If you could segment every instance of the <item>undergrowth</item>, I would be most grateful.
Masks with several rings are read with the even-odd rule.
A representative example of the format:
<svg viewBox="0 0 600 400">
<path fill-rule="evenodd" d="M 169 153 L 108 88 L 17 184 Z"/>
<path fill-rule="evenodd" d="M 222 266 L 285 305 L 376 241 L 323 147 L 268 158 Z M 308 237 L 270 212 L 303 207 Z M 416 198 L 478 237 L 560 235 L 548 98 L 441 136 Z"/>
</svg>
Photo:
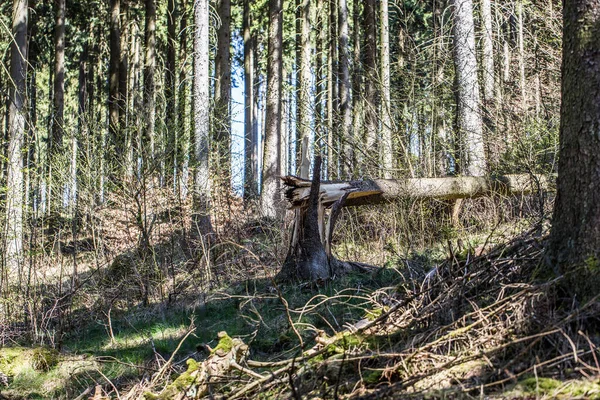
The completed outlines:
<svg viewBox="0 0 600 400">
<path fill-rule="evenodd" d="M 84 252 L 35 255 L 41 260 L 65 263 L 77 259 L 77 278 L 63 268 L 53 270 L 32 293 L 44 301 L 29 308 L 31 315 L 43 315 L 42 321 L 7 319 L 3 326 L 0 372 L 9 376 L 9 386 L 0 393 L 9 398 L 85 398 L 93 393 L 123 399 L 194 397 L 199 393 L 236 398 L 453 398 L 486 396 L 504 398 L 599 398 L 600 308 L 596 297 L 581 304 L 569 303 L 561 278 L 545 265 L 543 252 L 548 204 L 534 196 L 515 199 L 482 199 L 465 201 L 459 226 L 450 224 L 447 203 L 418 201 L 375 209 L 343 210 L 333 244 L 337 257 L 382 266 L 373 273 L 348 274 L 325 282 L 291 283 L 274 281 L 290 239 L 279 221 L 262 221 L 230 201 L 227 207 L 240 217 L 216 224 L 217 237 L 202 252 L 183 227 L 189 223 L 189 204 L 171 212 L 157 200 L 150 248 L 141 247 L 138 239 L 142 228 L 128 217 L 126 200 L 115 199 L 94 223 L 81 231 L 71 242 L 96 243 Z M 248 346 L 237 370 L 203 383 L 201 374 L 217 366 L 230 348 L 219 347 L 218 331 Z M 178 376 L 186 376 L 186 389 L 176 383 Z"/>
</svg>

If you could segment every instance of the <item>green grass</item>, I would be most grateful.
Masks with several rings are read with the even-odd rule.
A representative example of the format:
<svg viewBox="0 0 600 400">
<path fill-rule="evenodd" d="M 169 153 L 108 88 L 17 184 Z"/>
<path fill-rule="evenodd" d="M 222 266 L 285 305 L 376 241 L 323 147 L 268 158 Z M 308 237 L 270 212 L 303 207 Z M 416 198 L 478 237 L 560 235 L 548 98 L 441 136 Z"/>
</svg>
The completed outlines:
<svg viewBox="0 0 600 400">
<path fill-rule="evenodd" d="M 214 348 L 217 343 L 217 332 L 226 331 L 231 337 L 238 336 L 250 345 L 252 359 L 269 359 L 288 350 L 298 351 L 299 339 L 289 323 L 290 317 L 305 342 L 313 339 L 315 329 L 323 330 L 330 334 L 341 331 L 345 322 L 353 322 L 380 312 L 374 308 L 367 296 L 374 289 L 396 285 L 402 281 L 402 276 L 392 269 L 385 269 L 372 276 L 365 274 L 351 274 L 318 287 L 313 285 L 283 284 L 279 287 L 288 304 L 288 312 L 269 279 L 251 280 L 235 283 L 218 293 L 211 294 L 205 303 L 190 305 L 178 304 L 170 308 L 158 305 L 124 311 L 113 311 L 111 318 L 114 340 L 108 335 L 107 320 L 90 321 L 76 334 L 64 341 L 58 364 L 45 371 L 34 370 L 32 362 L 33 349 L 23 347 L 0 349 L 0 370 L 12 377 L 10 387 L 2 393 L 27 398 L 73 398 L 96 382 L 105 383 L 107 378 L 117 385 L 138 378 L 145 371 L 139 367 L 154 367 L 155 351 L 165 359 L 169 358 L 184 336 L 192 320 L 196 330 L 182 345 L 176 359 L 183 359 L 194 353 L 200 344 L 207 344 Z"/>
</svg>

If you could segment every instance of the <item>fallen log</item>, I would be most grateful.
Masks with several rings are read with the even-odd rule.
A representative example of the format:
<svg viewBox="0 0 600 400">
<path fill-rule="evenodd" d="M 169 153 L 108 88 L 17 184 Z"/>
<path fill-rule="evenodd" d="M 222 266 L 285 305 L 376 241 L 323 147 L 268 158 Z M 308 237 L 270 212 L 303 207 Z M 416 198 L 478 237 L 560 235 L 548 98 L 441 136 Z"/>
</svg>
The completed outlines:
<svg viewBox="0 0 600 400">
<path fill-rule="evenodd" d="M 353 270 L 371 270 L 371 266 L 358 263 L 337 260 L 332 254 L 331 245 L 336 222 L 342 207 L 384 203 L 405 199 L 426 199 L 455 200 L 494 195 L 526 194 L 554 190 L 554 178 L 542 175 L 525 174 L 490 177 L 457 177 L 406 179 L 398 180 L 384 179 L 341 182 L 320 182 L 320 157 L 316 157 L 313 180 L 289 176 L 282 178 L 286 187 L 285 192 L 289 208 L 296 211 L 288 253 L 279 277 L 283 279 L 297 278 L 304 280 L 327 279 L 338 274 Z"/>
<path fill-rule="evenodd" d="M 453 177 L 431 178 L 386 179 L 348 181 L 344 182 L 321 182 L 320 187 L 320 203 L 325 207 L 329 207 L 345 196 L 343 207 L 391 202 L 406 198 L 450 200 L 496 195 L 528 194 L 544 191 L 554 191 L 555 179 L 544 175 L 530 174 L 513 174 L 493 177 Z M 288 176 L 281 178 L 286 186 L 285 195 L 290 209 L 306 206 L 310 192 L 311 181 L 293 176 Z"/>
</svg>

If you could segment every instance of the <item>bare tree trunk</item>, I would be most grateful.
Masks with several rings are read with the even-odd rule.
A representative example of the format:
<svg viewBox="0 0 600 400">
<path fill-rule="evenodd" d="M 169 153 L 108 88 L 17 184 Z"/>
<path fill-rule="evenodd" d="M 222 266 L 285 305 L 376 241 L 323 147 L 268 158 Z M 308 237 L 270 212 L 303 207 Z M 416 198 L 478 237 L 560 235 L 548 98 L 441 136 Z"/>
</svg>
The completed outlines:
<svg viewBox="0 0 600 400">
<path fill-rule="evenodd" d="M 257 195 L 256 177 L 254 173 L 254 147 L 257 146 L 257 135 L 254 118 L 255 117 L 254 106 L 255 89 L 254 84 L 254 51 L 255 39 L 251 31 L 252 20 L 251 13 L 251 5 L 250 0 L 244 0 L 243 5 L 243 28 L 244 50 L 244 83 L 245 85 L 244 98 L 245 119 L 244 128 L 244 198 L 246 201 L 253 198 Z"/>
<path fill-rule="evenodd" d="M 327 75 L 327 172 L 325 175 L 330 178 L 338 177 L 338 168 L 336 154 L 334 147 L 335 128 L 336 124 L 336 113 L 337 109 L 336 105 L 337 99 L 337 81 L 338 77 L 337 70 L 337 62 L 338 58 L 337 47 L 337 0 L 328 0 L 329 14 L 329 33 Z"/>
<path fill-rule="evenodd" d="M 316 22 L 314 26 L 321 27 L 316 35 L 316 71 L 315 75 L 316 85 L 315 108 L 316 113 L 315 120 L 315 130 L 317 145 L 317 154 L 325 158 L 326 154 L 326 139 L 327 129 L 324 111 L 324 99 L 326 95 L 325 82 L 327 77 L 324 73 L 324 66 L 325 46 L 327 39 L 327 30 L 322 28 L 326 26 L 325 22 L 327 18 L 325 0 L 317 0 L 316 7 Z"/>
<path fill-rule="evenodd" d="M 119 97 L 119 75 L 121 51 L 121 41 L 120 8 L 121 0 L 111 0 L 110 31 L 109 39 L 110 47 L 109 74 L 109 98 L 108 102 L 109 112 L 109 133 L 111 144 L 116 155 L 121 154 L 121 150 L 119 127 L 120 120 Z M 111 152 L 107 152 L 109 157 Z"/>
<path fill-rule="evenodd" d="M 381 148 L 382 170 L 384 178 L 391 178 L 392 176 L 394 147 L 393 149 L 392 132 L 391 105 L 390 82 L 390 55 L 389 32 L 389 23 L 388 0 L 381 0 L 380 5 L 381 33 L 381 72 L 382 98 L 381 122 L 382 126 L 382 139 Z"/>
<path fill-rule="evenodd" d="M 194 48 L 194 123 L 195 130 L 194 139 L 194 160 L 195 172 L 194 181 L 192 227 L 194 236 L 203 237 L 213 231 L 210 216 L 210 193 L 211 185 L 209 171 L 209 90 L 209 13 L 208 0 L 195 0 L 194 19 L 195 23 Z"/>
<path fill-rule="evenodd" d="M 436 0 L 434 4 L 434 53 L 435 73 L 434 77 L 435 81 L 435 90 L 433 98 L 434 104 L 434 114 L 435 150 L 435 176 L 445 176 L 448 172 L 449 157 L 448 150 L 448 133 L 446 128 L 445 111 L 445 105 L 443 100 L 444 80 L 445 75 L 444 70 L 444 60 L 443 56 L 444 52 L 443 25 L 444 18 L 442 17 L 445 6 L 445 0 Z M 415 174 L 411 172 L 413 178 Z"/>
<path fill-rule="evenodd" d="M 363 73 L 361 57 L 361 8 L 362 0 L 354 0 L 353 5 L 353 40 L 354 44 L 353 53 L 353 63 L 352 86 L 353 138 L 354 143 L 362 143 L 363 123 L 363 95 L 362 91 L 363 87 Z M 364 156 L 360 151 L 354 151 L 354 159 L 356 164 L 353 169 L 354 174 L 360 173 L 358 166 L 362 165 Z"/>
<path fill-rule="evenodd" d="M 553 179 L 543 175 L 520 174 L 522 175 L 508 175 L 492 177 L 465 177 L 386 179 L 348 181 L 324 182 L 320 184 L 319 200 L 322 206 L 329 207 L 343 198 L 343 207 L 379 204 L 397 201 L 403 199 L 427 199 L 450 200 L 488 196 L 495 194 L 505 195 L 514 194 L 528 194 L 543 191 L 554 191 Z M 285 187 L 285 195 L 289 208 L 305 207 L 310 201 L 310 195 L 311 181 L 290 176 L 283 177 Z"/>
<path fill-rule="evenodd" d="M 298 87 L 296 104 L 297 110 L 296 135 L 297 167 L 302 166 L 301 157 L 300 144 L 309 139 L 311 130 L 312 113 L 310 97 L 311 89 L 311 48 L 310 33 L 311 29 L 310 12 L 310 0 L 298 0 L 298 19 L 300 31 L 297 34 L 297 67 L 297 83 Z M 300 171 L 300 176 L 304 173 L 308 173 L 308 171 Z"/>
<path fill-rule="evenodd" d="M 270 217 L 275 217 L 279 215 L 281 210 L 280 197 L 279 168 L 280 130 L 282 114 L 281 110 L 283 55 L 283 31 L 282 0 L 269 0 L 269 22 L 268 45 L 267 74 L 267 84 L 265 134 L 262 189 L 261 194 L 261 206 L 263 215 Z"/>
<path fill-rule="evenodd" d="M 231 5 L 230 0 L 217 0 L 217 10 L 221 23 L 217 31 L 217 45 L 215 65 L 215 120 L 216 124 L 215 129 L 215 141 L 217 158 L 216 162 L 219 179 L 219 184 L 228 191 L 231 187 L 230 141 L 231 129 L 231 111 L 230 107 L 231 91 L 231 61 L 230 48 L 231 42 L 230 38 L 231 34 Z"/>
<path fill-rule="evenodd" d="M 493 42 L 492 14 L 491 5 L 491 0 L 481 0 L 481 7 L 482 24 L 483 34 L 483 49 L 482 53 L 483 61 L 482 63 L 483 67 L 483 98 L 487 105 L 493 104 L 494 98 L 494 65 Z"/>
<path fill-rule="evenodd" d="M 155 80 L 154 75 L 156 67 L 156 0 L 145 0 L 146 9 L 145 10 L 145 48 L 144 85 L 144 103 L 145 113 L 144 148 L 149 149 L 143 152 L 143 156 L 147 157 L 144 164 L 146 164 L 153 159 L 155 152 L 155 117 L 156 113 L 155 94 Z"/>
<path fill-rule="evenodd" d="M 522 0 L 516 0 L 517 27 L 518 43 L 518 51 L 519 73 L 519 85 L 521 93 L 521 107 L 523 112 L 527 112 L 527 105 L 525 73 L 524 39 L 523 12 L 523 7 Z"/>
<path fill-rule="evenodd" d="M 485 157 L 483 137 L 483 125 L 482 121 L 476 56 L 472 0 L 454 0 L 454 58 L 457 86 L 458 126 L 459 138 L 465 142 L 465 148 L 463 152 L 464 166 L 463 174 L 473 176 L 483 176 L 487 169 Z"/>
<path fill-rule="evenodd" d="M 350 63 L 349 58 L 349 38 L 348 15 L 348 8 L 346 0 L 338 0 L 338 7 L 339 55 L 339 85 L 340 119 L 341 124 L 340 139 L 342 153 L 340 163 L 342 177 L 347 178 L 351 176 L 354 163 L 352 132 L 352 114 L 351 91 L 350 76 L 349 67 Z"/>
<path fill-rule="evenodd" d="M 377 91 L 378 82 L 377 59 L 376 16 L 376 0 L 366 0 L 363 4 L 363 16 L 364 44 L 363 48 L 364 54 L 364 103 L 365 107 L 364 114 L 364 124 L 365 130 L 366 148 L 370 150 L 376 150 L 378 146 L 377 139 L 377 132 L 378 118 L 377 113 L 379 98 Z M 378 162 L 377 157 L 375 162 L 374 160 L 369 163 L 368 170 L 372 173 L 375 169 Z"/>
<path fill-rule="evenodd" d="M 167 53 L 165 73 L 165 97 L 166 105 L 165 109 L 166 119 L 166 157 L 168 169 L 167 174 L 172 180 L 173 194 L 177 193 L 178 179 L 179 172 L 178 163 L 178 146 L 180 139 L 181 133 L 178 128 L 181 126 L 178 122 L 176 106 L 177 102 L 177 60 L 176 56 L 177 36 L 177 30 L 176 25 L 178 17 L 177 0 L 168 0 L 167 5 Z"/>
<path fill-rule="evenodd" d="M 14 86 L 9 88 L 8 130 L 7 175 L 6 186 L 6 200 L 5 204 L 6 218 L 4 237 L 6 241 L 4 258 L 7 272 L 19 271 L 22 264 L 23 250 L 22 244 L 23 234 L 23 159 L 21 153 L 25 132 L 25 106 L 24 102 L 26 79 L 27 45 L 26 40 L 28 16 L 28 0 L 13 0 L 13 11 L 12 32 L 13 38 L 10 47 L 11 60 L 10 67 L 10 76 Z"/>
<path fill-rule="evenodd" d="M 56 0 L 55 42 L 54 89 L 54 121 L 51 141 L 52 145 L 51 154 L 60 154 L 62 146 L 64 127 L 64 98 L 65 76 L 65 0 Z"/>
<path fill-rule="evenodd" d="M 178 113 L 177 146 L 175 147 L 176 155 L 174 160 L 180 173 L 179 178 L 179 194 L 182 199 L 187 198 L 188 188 L 190 135 L 189 132 L 187 98 L 188 94 L 187 90 L 187 78 L 188 74 L 187 63 L 183 61 L 179 69 L 179 84 L 178 107 Z M 181 18 L 179 36 L 180 40 L 179 45 L 179 60 L 186 60 L 187 56 L 188 19 L 187 0 L 181 0 L 180 15 Z"/>
</svg>

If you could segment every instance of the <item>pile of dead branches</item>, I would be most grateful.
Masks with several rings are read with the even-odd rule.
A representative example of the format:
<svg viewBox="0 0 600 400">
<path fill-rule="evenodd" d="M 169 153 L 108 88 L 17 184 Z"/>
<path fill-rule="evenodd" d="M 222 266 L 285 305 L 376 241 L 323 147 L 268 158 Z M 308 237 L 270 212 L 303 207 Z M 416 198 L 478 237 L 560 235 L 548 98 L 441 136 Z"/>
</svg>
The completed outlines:
<svg viewBox="0 0 600 400">
<path fill-rule="evenodd" d="M 600 373 L 598 359 L 600 308 L 597 296 L 578 303 L 567 303 L 561 276 L 555 276 L 544 263 L 543 250 L 544 235 L 539 227 L 506 244 L 478 255 L 473 251 L 459 256 L 449 249 L 450 257 L 420 278 L 420 285 L 401 285 L 373 294 L 369 299 L 373 310 L 370 316 L 332 333 L 316 330 L 310 341 L 300 338 L 296 355 L 283 360 L 260 362 L 249 359 L 249 349 L 245 343 L 222 334 L 220 345 L 202 362 L 189 361 L 188 370 L 170 383 L 155 378 L 145 386 L 145 399 L 222 397 L 232 399 L 251 398 L 261 393 L 269 397 L 374 398 L 396 398 L 419 397 L 445 391 L 476 395 L 500 393 L 529 376 L 554 378 L 563 380 L 597 377 Z M 301 310 L 287 310 L 292 313 L 310 312 L 311 306 Z"/>
</svg>

